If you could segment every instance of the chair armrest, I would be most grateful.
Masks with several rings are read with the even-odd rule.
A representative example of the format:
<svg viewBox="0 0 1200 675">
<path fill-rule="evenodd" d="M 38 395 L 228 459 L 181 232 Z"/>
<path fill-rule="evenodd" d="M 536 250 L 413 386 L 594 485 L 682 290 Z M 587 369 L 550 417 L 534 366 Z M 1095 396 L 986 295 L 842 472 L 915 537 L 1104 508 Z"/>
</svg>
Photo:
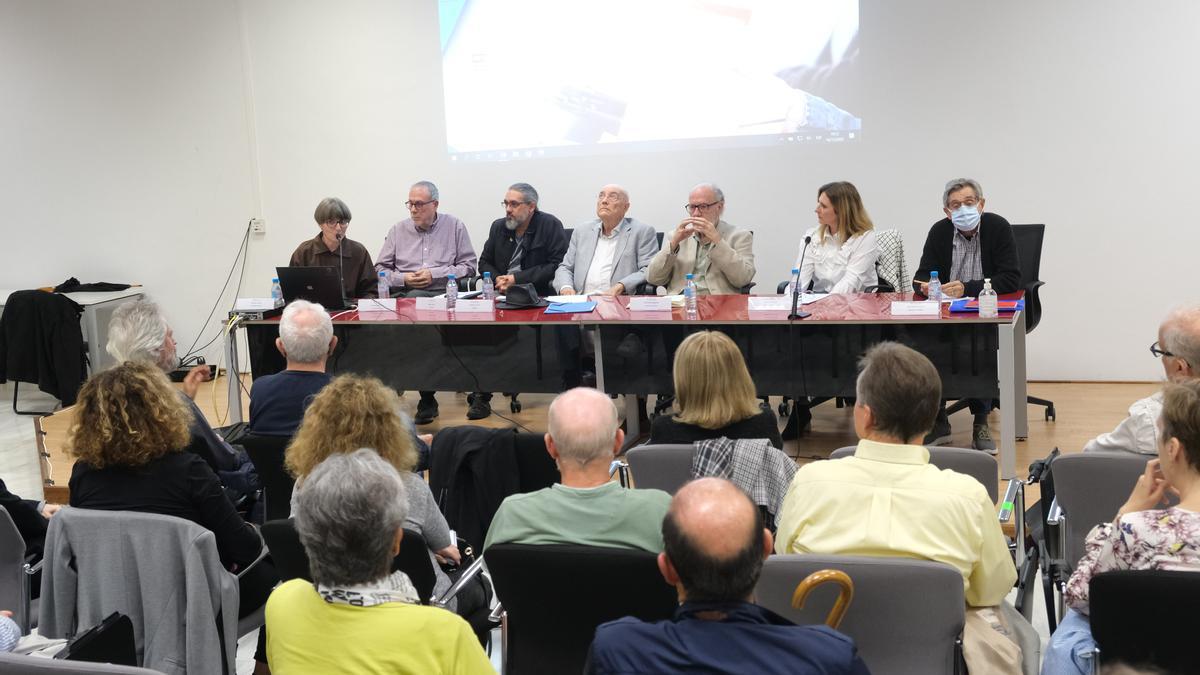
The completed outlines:
<svg viewBox="0 0 1200 675">
<path fill-rule="evenodd" d="M 1014 513 L 1014 509 L 1020 492 L 1023 488 L 1023 483 L 1020 479 L 1014 478 L 1009 480 L 1007 487 L 1003 496 L 998 516 L 1000 523 L 1006 523 L 1011 520 Z"/>
<path fill-rule="evenodd" d="M 612 461 L 610 464 L 610 469 L 609 478 L 611 479 L 614 474 L 619 474 L 619 481 L 622 487 L 629 488 L 629 466 L 626 461 L 617 459 Z"/>
<path fill-rule="evenodd" d="M 489 620 L 493 622 L 500 622 L 505 613 L 504 607 L 500 603 L 496 603 L 498 604 L 493 608 L 488 617 Z"/>
<path fill-rule="evenodd" d="M 260 540 L 261 544 L 260 551 L 256 558 L 249 564 L 237 572 L 236 575 L 239 579 L 247 572 L 261 562 L 269 553 L 268 547 L 262 537 L 261 532 L 258 527 L 253 527 Z"/>
<path fill-rule="evenodd" d="M 460 590 L 476 576 L 482 572 L 483 568 L 483 558 L 479 557 L 467 568 L 447 591 L 442 597 L 431 597 L 431 605 L 445 608 L 448 602 L 457 595 Z"/>
<path fill-rule="evenodd" d="M 45 559 L 41 559 L 34 563 L 25 563 L 23 566 L 24 573 L 28 576 L 32 576 L 41 570 Z"/>
<path fill-rule="evenodd" d="M 790 282 L 790 280 L 785 280 L 778 283 L 777 288 L 777 294 L 782 295 L 786 293 L 787 286 Z"/>
<path fill-rule="evenodd" d="M 1060 526 L 1063 524 L 1064 516 L 1062 509 L 1055 498 L 1049 508 L 1046 518 L 1046 524 L 1054 526 Z"/>
</svg>

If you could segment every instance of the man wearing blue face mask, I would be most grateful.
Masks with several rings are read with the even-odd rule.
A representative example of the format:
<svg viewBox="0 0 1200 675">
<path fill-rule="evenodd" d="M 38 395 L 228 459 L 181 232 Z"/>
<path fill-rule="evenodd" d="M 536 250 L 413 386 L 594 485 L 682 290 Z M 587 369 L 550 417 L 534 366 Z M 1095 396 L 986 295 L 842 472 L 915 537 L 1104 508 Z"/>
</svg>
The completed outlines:
<svg viewBox="0 0 1200 675">
<path fill-rule="evenodd" d="M 943 195 L 943 211 L 946 216 L 931 227 L 924 246 L 919 266 L 914 276 L 913 285 L 915 291 L 926 295 L 931 271 L 937 271 L 942 282 L 942 292 L 949 298 L 977 297 L 985 278 L 991 279 L 992 288 L 999 294 L 1015 292 L 1020 289 L 1020 269 L 1014 236 L 1009 222 L 999 215 L 984 211 L 984 195 L 978 182 L 969 178 L 957 178 L 947 182 Z M 995 454 L 996 447 L 987 424 L 987 416 L 994 402 L 974 399 L 968 402 L 974 418 L 972 441 L 973 447 Z M 949 441 L 951 430 L 944 406 L 925 441 L 925 445 L 936 445 Z"/>
</svg>

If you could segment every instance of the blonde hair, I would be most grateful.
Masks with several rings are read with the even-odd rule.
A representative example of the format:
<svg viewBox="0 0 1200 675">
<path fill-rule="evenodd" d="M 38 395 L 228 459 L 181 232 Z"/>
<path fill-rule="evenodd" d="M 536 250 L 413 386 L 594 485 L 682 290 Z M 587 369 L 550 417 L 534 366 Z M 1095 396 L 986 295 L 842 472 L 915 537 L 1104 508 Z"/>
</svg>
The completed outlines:
<svg viewBox="0 0 1200 675">
<path fill-rule="evenodd" d="M 74 420 L 68 432 L 67 446 L 73 456 L 97 469 L 112 466 L 140 466 L 169 453 L 181 450 L 190 440 L 189 424 L 192 417 L 162 371 L 152 364 L 144 361 L 129 361 L 94 375 L 81 388 L 77 400 Z"/>
<path fill-rule="evenodd" d="M 400 472 L 411 471 L 419 460 L 410 433 L 401 420 L 399 396 L 377 378 L 342 374 L 324 387 L 311 402 L 297 431 L 285 453 L 285 465 L 294 478 L 301 479 L 326 458 L 338 453 L 351 453 L 361 448 L 371 448 Z"/>
<path fill-rule="evenodd" d="M 822 193 L 828 198 L 837 216 L 838 228 L 837 235 L 839 244 L 843 244 L 852 237 L 874 228 L 873 224 L 863 204 L 859 193 L 853 184 L 843 181 L 824 184 L 818 191 L 818 199 Z M 824 242 L 829 229 L 822 223 L 817 230 L 818 240 Z"/>
<path fill-rule="evenodd" d="M 714 331 L 701 331 L 688 336 L 680 345 L 675 356 L 673 375 L 677 407 L 680 412 L 675 416 L 679 421 L 709 429 L 718 429 L 759 414 L 755 388 L 740 351 L 732 339 L 723 333 Z"/>
</svg>

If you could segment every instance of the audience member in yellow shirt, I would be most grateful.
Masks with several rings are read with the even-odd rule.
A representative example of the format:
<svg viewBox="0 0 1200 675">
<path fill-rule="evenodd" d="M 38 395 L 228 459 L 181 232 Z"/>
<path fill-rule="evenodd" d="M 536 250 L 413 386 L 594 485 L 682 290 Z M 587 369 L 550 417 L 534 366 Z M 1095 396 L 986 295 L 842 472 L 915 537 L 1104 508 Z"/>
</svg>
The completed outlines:
<svg viewBox="0 0 1200 675">
<path fill-rule="evenodd" d="M 298 489 L 295 512 L 296 526 L 310 561 L 312 582 L 295 578 L 274 590 L 266 606 L 267 650 L 271 671 L 279 675 L 331 673 L 492 674 L 496 673 L 467 622 L 450 611 L 418 604 L 415 590 L 403 572 L 390 573 L 391 561 L 399 551 L 407 503 L 404 486 L 397 470 L 368 448 L 353 453 L 332 455 L 314 469 Z"/>
</svg>

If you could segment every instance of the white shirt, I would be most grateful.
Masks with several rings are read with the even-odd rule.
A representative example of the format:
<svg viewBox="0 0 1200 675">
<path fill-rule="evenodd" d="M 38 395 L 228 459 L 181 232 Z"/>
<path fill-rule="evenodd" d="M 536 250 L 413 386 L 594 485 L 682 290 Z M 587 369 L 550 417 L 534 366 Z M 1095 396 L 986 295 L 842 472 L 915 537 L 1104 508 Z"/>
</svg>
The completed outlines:
<svg viewBox="0 0 1200 675">
<path fill-rule="evenodd" d="M 614 260 L 622 224 L 618 224 L 609 235 L 605 235 L 601 224 L 594 252 L 581 293 L 587 295 L 601 293 L 612 287 L 612 273 L 614 265 Z"/>
<path fill-rule="evenodd" d="M 813 292 L 844 293 L 861 292 L 866 286 L 878 284 L 878 279 L 875 269 L 878 253 L 876 234 L 874 230 L 868 230 L 856 235 L 840 245 L 837 236 L 827 233 L 823 242 L 817 238 L 817 228 L 812 228 L 805 235 L 812 238 L 806 253 L 802 252 L 805 244 L 801 243 L 796 265 L 800 267 L 801 288 L 807 290 L 809 281 L 813 281 Z M 802 253 L 804 259 L 802 265 L 800 259 Z"/>
<path fill-rule="evenodd" d="M 1129 407 L 1129 416 L 1124 420 L 1111 432 L 1101 434 L 1087 443 L 1083 448 L 1084 452 L 1099 451 L 1123 451 L 1156 456 L 1158 443 L 1156 423 L 1162 412 L 1162 392 L 1135 402 Z"/>
</svg>

